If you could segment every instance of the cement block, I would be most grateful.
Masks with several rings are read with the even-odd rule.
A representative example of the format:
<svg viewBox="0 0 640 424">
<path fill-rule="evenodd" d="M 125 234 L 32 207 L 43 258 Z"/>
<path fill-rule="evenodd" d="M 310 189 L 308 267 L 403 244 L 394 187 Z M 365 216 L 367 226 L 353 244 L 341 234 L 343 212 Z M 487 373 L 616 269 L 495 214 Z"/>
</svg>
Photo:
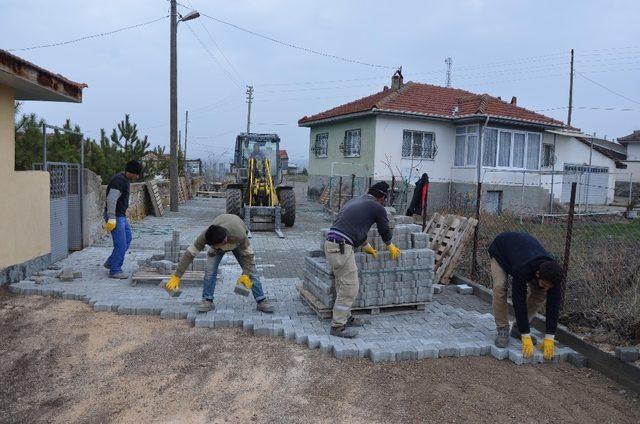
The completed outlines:
<svg viewBox="0 0 640 424">
<path fill-rule="evenodd" d="M 576 352 L 572 352 L 567 355 L 567 361 L 571 364 L 578 368 L 583 368 L 588 366 L 588 358 L 585 356 L 581 354 Z"/>
<path fill-rule="evenodd" d="M 615 356 L 619 359 L 624 362 L 633 362 L 640 359 L 640 349 L 634 345 L 629 347 L 619 347 L 615 348 Z"/>
<path fill-rule="evenodd" d="M 473 294 L 473 288 L 470 286 L 466 284 L 461 284 L 456 286 L 456 289 L 459 294 L 465 295 L 469 295 Z"/>
</svg>

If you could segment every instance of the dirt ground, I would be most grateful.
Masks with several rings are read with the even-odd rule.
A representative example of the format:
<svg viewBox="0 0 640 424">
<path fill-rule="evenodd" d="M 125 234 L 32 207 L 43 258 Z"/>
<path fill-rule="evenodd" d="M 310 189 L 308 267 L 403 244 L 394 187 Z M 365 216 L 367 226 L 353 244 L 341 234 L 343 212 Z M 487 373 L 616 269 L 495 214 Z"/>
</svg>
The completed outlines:
<svg viewBox="0 0 640 424">
<path fill-rule="evenodd" d="M 113 313 L 95 313 L 84 303 L 31 296 L 14 296 L 0 290 L 0 422 L 220 422 L 415 422 L 634 423 L 640 422 L 640 400 L 591 369 L 580 370 L 568 365 L 518 366 L 486 357 L 447 359 L 375 364 L 367 360 L 339 360 L 276 338 L 255 337 L 234 329 L 218 330 L 189 328 L 185 321 L 166 321 L 156 317 L 119 316 Z"/>
</svg>

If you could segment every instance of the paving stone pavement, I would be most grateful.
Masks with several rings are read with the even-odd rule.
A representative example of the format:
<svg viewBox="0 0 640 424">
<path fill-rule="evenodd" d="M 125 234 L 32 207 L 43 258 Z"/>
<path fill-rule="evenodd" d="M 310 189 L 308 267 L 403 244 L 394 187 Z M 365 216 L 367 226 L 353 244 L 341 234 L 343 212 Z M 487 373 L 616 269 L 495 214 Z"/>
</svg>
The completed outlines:
<svg viewBox="0 0 640 424">
<path fill-rule="evenodd" d="M 495 326 L 490 306 L 475 296 L 458 294 L 454 287 L 447 287 L 422 311 L 366 315 L 367 322 L 356 339 L 346 340 L 329 335 L 330 321 L 320 319 L 299 297 L 296 286 L 300 284 L 306 250 L 316 247 L 319 229 L 325 227 L 330 218 L 315 205 L 302 203 L 299 208 L 296 226 L 285 230 L 286 239 L 280 241 L 275 234 L 255 233 L 252 240 L 266 294 L 275 307 L 273 315 L 257 312 L 253 298 L 233 294 L 234 283 L 241 270 L 232 255 L 227 255 L 221 263 L 215 297 L 215 310 L 199 315 L 193 308 L 201 299 L 201 285 L 183 285 L 181 297 L 173 298 L 155 284 L 130 285 L 128 281 L 109 279 L 106 271 L 101 265 L 110 253 L 110 242 L 107 238 L 96 245 L 74 253 L 55 265 L 62 268 L 69 267 L 82 272 L 82 278 L 64 282 L 55 277 L 57 271 L 46 271 L 42 282 L 26 280 L 10 285 L 10 290 L 15 293 L 51 296 L 84 301 L 97 311 L 108 311 L 120 314 L 159 315 L 165 319 L 186 319 L 190 325 L 209 328 L 240 327 L 257 336 L 278 336 L 340 358 L 369 358 L 375 362 L 447 357 L 491 355 L 498 359 L 508 359 L 518 364 L 544 362 L 538 350 L 532 359 L 524 360 L 520 352 L 522 344 L 514 339 L 508 349 L 494 347 Z M 137 268 L 137 261 L 162 252 L 164 241 L 170 238 L 173 228 L 181 231 L 183 243 L 190 243 L 224 207 L 224 199 L 195 199 L 182 206 L 178 214 L 169 214 L 162 218 L 150 217 L 133 224 L 134 241 L 125 261 L 125 271 L 132 272 Z M 568 348 L 559 345 L 555 361 L 572 360 L 577 354 Z"/>
</svg>

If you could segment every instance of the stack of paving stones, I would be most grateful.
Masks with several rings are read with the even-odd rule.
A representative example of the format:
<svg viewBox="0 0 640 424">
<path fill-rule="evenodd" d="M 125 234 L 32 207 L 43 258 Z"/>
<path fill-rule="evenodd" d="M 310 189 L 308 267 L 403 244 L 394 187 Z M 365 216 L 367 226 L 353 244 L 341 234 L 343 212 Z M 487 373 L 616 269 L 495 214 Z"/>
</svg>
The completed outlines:
<svg viewBox="0 0 640 424">
<path fill-rule="evenodd" d="M 378 252 L 377 259 L 358 249 L 355 254 L 360 283 L 358 294 L 352 307 L 363 308 L 431 302 L 433 295 L 435 253 L 427 247 L 427 234 L 421 232 L 421 226 L 411 223 L 401 223 L 397 221 L 392 224 L 394 228 L 392 242 L 402 251 L 398 260 L 392 260 L 377 230 L 373 229 L 368 232 L 368 241 Z M 334 283 L 335 279 L 325 258 L 323 250 L 312 250 L 305 259 L 305 275 L 303 287 L 317 298 L 328 309 L 333 307 L 335 295 Z M 329 229 L 322 229 L 321 234 L 321 246 L 323 246 Z M 413 219 L 409 217 L 400 217 L 404 221 Z"/>
<path fill-rule="evenodd" d="M 148 263 L 149 266 L 153 268 L 161 275 L 168 275 L 172 274 L 180 260 L 186 252 L 188 245 L 180 243 L 180 231 L 173 231 L 172 239 L 164 242 L 164 255 L 154 255 Z M 206 250 L 199 253 L 194 259 L 192 264 L 186 269 L 192 271 L 207 271 L 207 254 Z"/>
</svg>

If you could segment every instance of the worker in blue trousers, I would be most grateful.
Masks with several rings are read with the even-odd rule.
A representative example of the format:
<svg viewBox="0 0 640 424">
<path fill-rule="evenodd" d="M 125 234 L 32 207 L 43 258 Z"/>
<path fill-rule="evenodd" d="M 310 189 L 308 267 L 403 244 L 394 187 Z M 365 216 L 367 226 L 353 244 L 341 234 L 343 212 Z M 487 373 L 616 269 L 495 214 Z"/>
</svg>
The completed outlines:
<svg viewBox="0 0 640 424">
<path fill-rule="evenodd" d="M 137 160 L 131 160 L 126 165 L 124 172 L 121 172 L 112 177 L 107 186 L 106 195 L 106 202 L 104 211 L 105 229 L 111 233 L 113 244 L 113 250 L 111 254 L 104 264 L 104 267 L 108 269 L 110 278 L 121 279 L 128 279 L 130 276 L 122 271 L 122 267 L 125 255 L 130 245 L 132 238 L 131 230 L 126 215 L 129 204 L 130 182 L 138 179 L 142 174 L 142 166 Z"/>
</svg>

